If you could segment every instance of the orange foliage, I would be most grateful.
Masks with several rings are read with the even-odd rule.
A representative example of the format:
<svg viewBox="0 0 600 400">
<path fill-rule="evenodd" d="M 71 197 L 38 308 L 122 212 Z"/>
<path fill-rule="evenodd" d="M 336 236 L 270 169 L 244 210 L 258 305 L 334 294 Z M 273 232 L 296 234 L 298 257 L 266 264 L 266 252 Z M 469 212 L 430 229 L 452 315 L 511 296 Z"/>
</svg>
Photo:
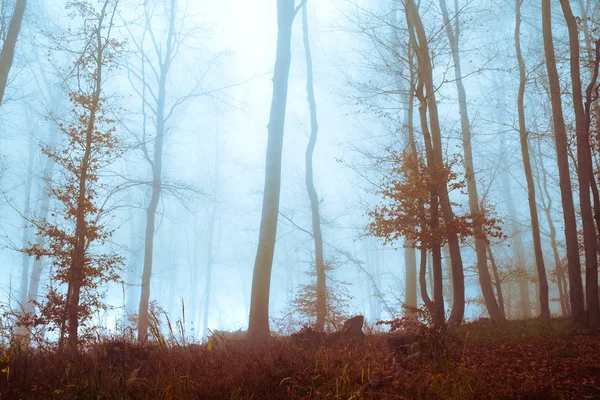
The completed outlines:
<svg viewBox="0 0 600 400">
<path fill-rule="evenodd" d="M 451 225 L 446 224 L 443 218 L 439 218 L 438 228 L 433 228 L 430 204 L 433 196 L 437 196 L 437 189 L 446 183 L 449 194 L 457 190 L 463 192 L 467 182 L 454 168 L 458 161 L 458 157 L 442 166 L 428 166 L 422 156 L 406 152 L 392 152 L 386 162 L 391 162 L 392 166 L 389 172 L 381 181 L 379 193 L 383 199 L 382 204 L 368 213 L 372 220 L 368 227 L 368 233 L 373 236 L 382 238 L 387 245 L 403 237 L 414 243 L 418 249 L 429 249 L 436 245 L 444 245 L 451 233 L 455 232 L 462 242 L 474 235 L 475 224 L 481 224 L 488 238 L 499 238 L 503 237 L 500 219 L 492 216 L 494 208 L 484 203 L 483 204 L 480 216 L 469 213 L 455 214 L 455 219 Z M 455 211 L 462 208 L 459 203 L 451 202 Z"/>
</svg>

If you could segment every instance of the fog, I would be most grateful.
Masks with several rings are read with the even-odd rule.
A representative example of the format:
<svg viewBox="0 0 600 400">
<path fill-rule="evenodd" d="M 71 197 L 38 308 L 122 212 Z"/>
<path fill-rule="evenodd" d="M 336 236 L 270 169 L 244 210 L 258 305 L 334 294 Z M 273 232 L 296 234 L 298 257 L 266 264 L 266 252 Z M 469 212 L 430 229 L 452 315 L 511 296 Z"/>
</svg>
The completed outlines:
<svg viewBox="0 0 600 400">
<path fill-rule="evenodd" d="M 123 42 L 103 83 L 102 92 L 119 141 L 119 155 L 99 173 L 98 205 L 111 211 L 103 223 L 113 233 L 100 248 L 124 258 L 117 278 L 98 287 L 107 294 L 89 322 L 113 332 L 135 324 L 139 312 L 148 208 L 152 198 L 157 119 L 153 111 L 163 88 L 166 114 L 162 147 L 161 190 L 155 214 L 149 294 L 150 307 L 162 320 L 181 321 L 187 336 L 199 341 L 212 330 L 248 330 L 254 267 L 260 232 L 270 116 L 277 45 L 277 5 L 275 1 L 122 0 L 108 4 L 114 10 L 112 37 Z M 318 194 L 325 263 L 335 268 L 327 271 L 327 286 L 345 288 L 345 316 L 364 315 L 369 325 L 401 316 L 408 289 L 404 237 L 388 242 L 369 234 L 370 213 L 386 201 L 379 192 L 390 169 L 386 153 L 406 150 L 406 101 L 410 79 L 405 55 L 408 38 L 403 2 L 360 0 L 307 1 L 319 133 L 313 157 L 314 183 Z M 15 312 L 24 307 L 21 281 L 26 280 L 29 295 L 35 256 L 25 251 L 36 242 L 35 220 L 42 214 L 49 183 L 59 184 L 60 169 L 40 151 L 44 145 L 64 148 L 66 142 L 56 123 L 70 121 L 68 91 L 77 87 L 73 64 L 86 38 L 78 35 L 87 19 L 59 1 L 28 1 L 0 114 L 1 194 L 0 300 Z M 481 201 L 493 207 L 504 236 L 489 241 L 502 275 L 506 316 L 514 319 L 541 313 L 530 209 L 520 144 L 517 102 L 519 74 L 514 45 L 514 2 L 476 0 L 449 4 L 451 20 L 460 15 L 460 55 L 471 128 L 474 171 Z M 315 250 L 311 222 L 311 205 L 305 183 L 305 153 L 311 131 L 302 25 L 299 11 L 293 25 L 281 172 L 281 189 L 268 311 L 272 330 L 290 333 L 302 325 L 282 322 L 294 313 L 293 302 L 302 285 L 315 284 Z M 565 231 L 541 29 L 541 10 L 538 3 L 526 2 L 522 6 L 521 44 L 526 68 L 525 114 L 536 187 L 542 246 L 548 277 L 551 314 L 561 314 L 551 235 L 555 240 L 559 263 L 566 265 Z M 455 161 L 452 170 L 464 173 L 461 122 L 452 55 L 438 1 L 420 3 L 420 12 L 429 42 L 444 158 Z M 465 320 L 489 317 L 481 292 L 473 237 L 465 237 L 460 244 L 465 280 Z M 552 1 L 557 62 L 565 93 L 570 93 L 567 28 L 557 1 Z M 56 268 L 50 256 L 44 256 L 37 302 L 43 303 Z M 445 309 L 448 317 L 453 303 L 449 253 L 442 251 Z M 457 215 L 470 209 L 466 187 L 449 193 Z M 573 139 L 575 118 L 570 97 L 565 94 L 563 106 L 568 133 Z M 49 220 L 61 225 L 61 207 L 51 198 Z M 14 1 L 2 1 L 2 22 L 9 24 Z M 171 9 L 175 12 L 173 23 L 175 52 L 168 56 Z M 159 80 L 164 56 L 172 57 L 162 90 Z M 588 2 L 589 25 L 596 24 L 597 3 Z M 571 146 L 571 177 L 576 182 L 576 148 Z M 525 306 L 518 286 L 522 277 L 530 301 Z M 433 297 L 433 277 L 430 263 L 426 282 Z M 582 36 L 582 57 L 593 53 Z M 420 136 L 416 98 L 413 122 Z M 583 66 L 584 89 L 591 78 Z M 89 1 L 97 11 L 105 2 Z M 514 252 L 523 246 L 522 261 Z"/>
</svg>

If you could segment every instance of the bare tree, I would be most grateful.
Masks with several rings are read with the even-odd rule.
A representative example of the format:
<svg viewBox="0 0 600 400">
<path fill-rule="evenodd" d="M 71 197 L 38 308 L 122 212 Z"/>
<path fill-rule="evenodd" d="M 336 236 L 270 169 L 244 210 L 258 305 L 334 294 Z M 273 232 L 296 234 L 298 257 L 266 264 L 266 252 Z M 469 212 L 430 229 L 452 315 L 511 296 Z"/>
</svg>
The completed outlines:
<svg viewBox="0 0 600 400">
<path fill-rule="evenodd" d="M 545 319 L 550 319 L 550 314 L 548 295 L 548 285 L 544 263 L 542 250 L 534 180 L 531 165 L 528 140 L 528 135 L 525 118 L 524 100 L 526 84 L 526 71 L 521 49 L 520 38 L 521 14 L 521 6 L 524 0 L 515 0 L 515 45 L 516 55 L 519 67 L 519 87 L 517 100 L 518 110 L 519 133 L 524 170 L 526 177 L 529 206 L 531 220 L 535 259 L 539 285 L 540 318 Z"/>
<path fill-rule="evenodd" d="M 590 109 L 592 101 L 592 94 L 598 74 L 598 56 L 600 41 L 596 43 L 596 63 L 589 87 L 585 105 L 582 89 L 580 65 L 580 49 L 578 33 L 578 24 L 568 1 L 560 0 L 560 2 L 567 25 L 569 35 L 570 51 L 570 66 L 573 102 L 576 124 L 577 148 L 577 171 L 579 186 L 579 194 L 584 240 L 586 263 L 586 293 L 587 319 L 589 324 L 593 327 L 600 326 L 600 304 L 598 296 L 598 274 L 597 235 L 594 223 L 594 213 L 590 198 L 590 187 L 596 184 L 593 177 L 589 130 L 590 126 Z"/>
<path fill-rule="evenodd" d="M 453 61 L 456 88 L 457 88 L 462 137 L 464 160 L 465 176 L 466 178 L 470 212 L 476 217 L 482 214 L 480 206 L 475 173 L 471 140 L 472 136 L 467 104 L 467 97 L 463 82 L 459 45 L 460 37 L 460 25 L 458 4 L 455 0 L 456 7 L 453 26 L 450 20 L 445 0 L 439 0 Z M 493 290 L 487 262 L 486 249 L 486 237 L 481 223 L 482 219 L 475 217 L 474 229 L 475 248 L 477 259 L 477 267 L 480 284 L 487 310 L 492 320 L 503 320 L 504 316 L 498 305 Z"/>
<path fill-rule="evenodd" d="M 577 225 L 569 165 L 569 147 L 562 107 L 561 88 L 557 68 L 552 34 L 551 5 L 551 0 L 542 0 L 542 8 L 544 49 L 550 90 L 550 98 L 552 113 L 559 178 L 567 253 L 570 294 L 571 313 L 574 320 L 581 324 L 586 322 L 581 273 L 581 264 L 577 236 Z"/>
<path fill-rule="evenodd" d="M 316 289 L 317 297 L 316 306 L 317 312 L 316 329 L 319 331 L 324 331 L 327 312 L 327 306 L 326 295 L 327 291 L 326 284 L 326 276 L 323 252 L 323 241 L 321 229 L 321 221 L 319 209 L 319 198 L 314 183 L 313 156 L 318 134 L 318 126 L 316 102 L 315 97 L 312 58 L 309 36 L 309 30 L 307 12 L 307 3 L 303 3 L 302 13 L 303 40 L 305 51 L 307 78 L 307 98 L 310 110 L 310 136 L 305 156 L 306 174 L 305 181 L 311 205 L 311 217 L 315 251 L 315 258 L 317 282 Z"/>
<path fill-rule="evenodd" d="M 275 245 L 279 210 L 281 179 L 282 150 L 287 99 L 289 73 L 291 61 L 291 47 L 292 27 L 296 14 L 306 1 L 295 7 L 295 0 L 277 0 L 278 34 L 275 67 L 273 81 L 273 92 L 268 130 L 268 137 L 262 211 L 258 247 L 255 261 L 253 277 L 248 332 L 249 339 L 260 340 L 270 336 L 269 319 L 269 298 L 271 275 Z"/>
<path fill-rule="evenodd" d="M 184 34 L 185 17 L 178 18 L 177 0 L 169 0 L 164 6 L 163 14 L 166 19 L 166 32 L 162 33 L 156 21 L 157 9 L 163 3 L 151 1 L 144 2 L 143 33 L 138 39 L 131 31 L 130 36 L 139 58 L 139 65 L 129 65 L 128 72 L 131 84 L 142 103 L 142 121 L 139 133 L 128 129 L 138 140 L 141 151 L 150 168 L 151 174 L 150 186 L 151 190 L 150 199 L 146 208 L 146 223 L 144 237 L 144 258 L 139 307 L 138 340 L 142 342 L 147 339 L 148 329 L 148 309 L 150 298 L 150 286 L 153 266 L 154 242 L 156 231 L 156 216 L 160 200 L 166 190 L 173 192 L 189 189 L 177 184 L 169 183 L 163 174 L 163 159 L 165 151 L 165 141 L 169 124 L 178 109 L 187 102 L 192 99 L 213 94 L 221 89 L 203 91 L 200 87 L 203 79 L 211 68 L 213 62 L 211 61 L 199 80 L 193 84 L 187 93 L 173 98 L 169 85 L 173 65 L 178 56 L 186 36 Z M 153 134 L 148 132 L 149 126 L 154 130 Z"/>
</svg>

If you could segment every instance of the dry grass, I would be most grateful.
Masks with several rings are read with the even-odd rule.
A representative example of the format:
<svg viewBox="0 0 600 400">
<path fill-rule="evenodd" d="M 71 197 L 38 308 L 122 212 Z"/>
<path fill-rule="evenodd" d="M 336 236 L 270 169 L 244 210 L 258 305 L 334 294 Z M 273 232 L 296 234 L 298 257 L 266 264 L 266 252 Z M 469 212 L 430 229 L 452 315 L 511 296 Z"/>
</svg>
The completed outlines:
<svg viewBox="0 0 600 400">
<path fill-rule="evenodd" d="M 567 321 L 554 321 L 547 323 L 533 321 L 502 324 L 468 324 L 449 332 L 446 355 L 441 360 L 428 357 L 405 358 L 388 353 L 384 335 L 370 335 L 364 343 L 305 346 L 300 348 L 287 338 L 276 338 L 260 346 L 241 341 L 231 342 L 228 346 L 210 349 L 205 345 L 169 344 L 165 341 L 142 347 L 124 340 L 108 339 L 84 349 L 78 358 L 71 359 L 55 351 L 4 349 L 0 361 L 0 399 L 399 399 L 558 398 L 600 398 L 600 337 L 590 334 L 573 333 Z"/>
</svg>

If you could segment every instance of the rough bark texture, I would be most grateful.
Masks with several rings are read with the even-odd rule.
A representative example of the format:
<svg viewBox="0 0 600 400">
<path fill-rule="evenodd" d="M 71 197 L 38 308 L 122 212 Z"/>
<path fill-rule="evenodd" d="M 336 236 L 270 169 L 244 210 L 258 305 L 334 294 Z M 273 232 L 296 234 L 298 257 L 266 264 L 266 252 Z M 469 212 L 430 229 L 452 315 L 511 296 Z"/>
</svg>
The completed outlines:
<svg viewBox="0 0 600 400">
<path fill-rule="evenodd" d="M 313 161 L 313 156 L 318 134 L 318 126 L 316 102 L 314 91 L 314 85 L 312 59 L 308 28 L 307 6 L 306 2 L 302 8 L 303 41 L 305 52 L 307 79 L 306 87 L 307 89 L 307 99 L 310 110 L 310 122 L 311 131 L 308 144 L 305 155 L 305 161 L 306 173 L 305 182 L 311 206 L 311 218 L 315 252 L 316 274 L 317 279 L 316 292 L 317 296 L 316 305 L 317 314 L 316 329 L 321 332 L 325 330 L 325 321 L 327 313 L 326 290 L 326 277 L 323 250 L 323 241 L 322 237 L 319 204 L 319 198 L 314 184 Z"/>
<path fill-rule="evenodd" d="M 248 337 L 252 340 L 261 340 L 270 336 L 269 319 L 269 302 L 271 274 L 276 237 L 280 196 L 282 152 L 288 85 L 289 72 L 291 60 L 291 46 L 292 26 L 296 12 L 294 8 L 294 0 L 277 0 L 278 32 L 275 68 L 273 80 L 273 91 L 268 132 L 264 190 L 258 248 L 255 261 L 252 286 L 248 333 Z"/>
<path fill-rule="evenodd" d="M 450 21 L 445 0 L 439 0 L 447 35 L 450 45 L 454 66 L 455 82 L 457 90 L 461 125 L 465 173 L 469 203 L 469 208 L 472 215 L 477 216 L 481 215 L 477 185 L 475 177 L 471 136 L 471 129 L 468 113 L 466 92 L 462 80 L 462 72 L 459 48 L 459 35 L 460 31 L 458 15 L 454 17 L 455 25 L 454 30 Z M 477 268 L 480 285 L 486 306 L 491 319 L 495 321 L 501 321 L 505 319 L 502 311 L 499 306 L 493 290 L 491 279 L 487 263 L 486 250 L 486 239 L 480 218 L 476 218 L 474 228 L 475 249 L 477 260 Z"/>
<path fill-rule="evenodd" d="M 581 265 L 577 237 L 577 226 L 569 166 L 568 141 L 562 108 L 561 89 L 556 63 L 552 33 L 551 10 L 551 0 L 542 0 L 542 6 L 544 49 L 549 83 L 552 112 L 559 177 L 559 182 L 563 212 L 568 264 L 569 286 L 569 296 L 572 316 L 576 322 L 582 324 L 586 321 L 583 296 L 583 286 L 581 276 Z"/>
<path fill-rule="evenodd" d="M 519 86 L 517 102 L 518 112 L 520 144 L 524 170 L 526 177 L 529 207 L 531 221 L 535 260 L 539 286 L 540 318 L 545 319 L 550 319 L 550 313 L 548 295 L 548 285 L 541 244 L 540 232 L 534 181 L 532 171 L 529 151 L 528 136 L 525 120 L 524 95 L 525 95 L 526 75 L 525 66 L 521 51 L 520 38 L 520 33 L 521 15 L 520 11 L 523 0 L 515 0 L 516 9 L 515 18 L 515 46 L 517 59 L 519 67 Z"/>
<path fill-rule="evenodd" d="M 21 27 L 27 2 L 27 0 L 17 0 L 15 6 L 14 10 L 4 42 L 0 54 L 0 105 L 3 103 L 5 91 L 8 82 L 8 78 L 13 62 L 17 41 Z"/>
<path fill-rule="evenodd" d="M 592 170 L 592 162 L 589 135 L 590 120 L 589 115 L 584 108 L 580 66 L 579 62 L 580 50 L 577 23 L 568 0 L 559 0 L 568 26 L 570 49 L 570 67 L 574 109 L 575 113 L 577 144 L 577 170 L 579 186 L 579 198 L 583 229 L 586 264 L 586 300 L 587 322 L 593 327 L 600 326 L 600 306 L 598 296 L 598 273 L 597 238 L 594 222 L 594 214 L 590 198 L 590 185 L 594 184 L 593 178 L 590 174 Z"/>
</svg>

